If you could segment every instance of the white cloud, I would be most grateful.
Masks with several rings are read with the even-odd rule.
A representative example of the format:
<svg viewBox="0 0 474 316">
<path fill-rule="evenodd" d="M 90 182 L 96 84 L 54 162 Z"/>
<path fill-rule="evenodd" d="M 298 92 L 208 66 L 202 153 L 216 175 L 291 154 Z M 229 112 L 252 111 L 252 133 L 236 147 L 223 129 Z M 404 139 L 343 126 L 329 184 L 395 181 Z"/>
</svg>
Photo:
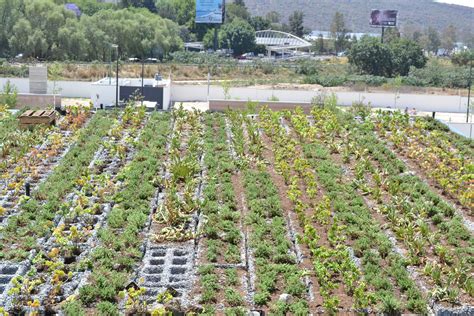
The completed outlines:
<svg viewBox="0 0 474 316">
<path fill-rule="evenodd" d="M 436 0 L 436 2 L 440 2 L 444 3 L 455 4 L 464 6 L 473 7 L 474 9 L 474 0 Z"/>
</svg>

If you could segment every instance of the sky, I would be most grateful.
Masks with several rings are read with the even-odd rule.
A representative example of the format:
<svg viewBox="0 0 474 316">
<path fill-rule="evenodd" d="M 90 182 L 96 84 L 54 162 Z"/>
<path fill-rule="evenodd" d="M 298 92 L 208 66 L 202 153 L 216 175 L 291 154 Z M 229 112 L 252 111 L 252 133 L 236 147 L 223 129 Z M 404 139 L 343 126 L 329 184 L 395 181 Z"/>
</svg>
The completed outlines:
<svg viewBox="0 0 474 316">
<path fill-rule="evenodd" d="M 440 2 L 454 4 L 466 6 L 473 7 L 474 9 L 474 0 L 437 0 L 435 1 Z"/>
</svg>

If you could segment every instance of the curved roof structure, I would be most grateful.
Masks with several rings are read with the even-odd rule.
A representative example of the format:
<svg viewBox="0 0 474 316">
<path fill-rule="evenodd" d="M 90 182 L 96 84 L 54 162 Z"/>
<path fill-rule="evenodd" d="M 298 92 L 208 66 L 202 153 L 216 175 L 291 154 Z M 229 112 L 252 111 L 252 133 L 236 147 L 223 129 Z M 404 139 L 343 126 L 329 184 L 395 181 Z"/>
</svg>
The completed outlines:
<svg viewBox="0 0 474 316">
<path fill-rule="evenodd" d="M 261 45 L 265 45 L 268 50 L 276 51 L 283 50 L 303 48 L 309 47 L 312 45 L 307 41 L 292 34 L 280 31 L 272 30 L 264 30 L 256 32 L 256 43 Z"/>
</svg>

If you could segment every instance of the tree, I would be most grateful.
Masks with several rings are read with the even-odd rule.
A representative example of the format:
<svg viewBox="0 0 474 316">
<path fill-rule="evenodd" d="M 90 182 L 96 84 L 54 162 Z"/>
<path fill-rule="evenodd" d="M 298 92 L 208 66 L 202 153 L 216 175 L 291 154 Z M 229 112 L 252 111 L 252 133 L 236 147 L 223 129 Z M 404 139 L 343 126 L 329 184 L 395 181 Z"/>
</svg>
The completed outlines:
<svg viewBox="0 0 474 316">
<path fill-rule="evenodd" d="M 416 30 L 418 31 L 414 31 L 411 38 L 413 40 L 416 42 L 419 42 L 421 39 L 423 35 L 420 31 Z"/>
<path fill-rule="evenodd" d="M 155 5 L 157 12 L 161 17 L 169 19 L 175 21 L 177 20 L 177 14 L 178 16 L 177 9 L 178 9 L 174 0 L 156 0 Z"/>
<path fill-rule="evenodd" d="M 122 7 L 126 8 L 131 7 L 146 8 L 152 12 L 155 12 L 156 14 L 156 8 L 155 4 L 153 0 L 122 0 Z"/>
<path fill-rule="evenodd" d="M 383 76 L 392 77 L 392 53 L 387 45 L 381 43 L 379 38 L 364 36 L 350 48 L 348 56 L 349 62 L 362 72 L 365 73 L 378 76 Z"/>
<path fill-rule="evenodd" d="M 228 22 L 232 22 L 233 20 L 237 18 L 242 19 L 248 21 L 250 20 L 250 14 L 245 6 L 238 5 L 234 3 L 228 3 L 230 4 L 226 4 L 225 11 L 225 21 Z"/>
<path fill-rule="evenodd" d="M 281 17 L 281 16 L 278 12 L 274 11 L 273 11 L 266 13 L 266 19 L 270 21 L 270 23 L 280 23 Z"/>
<path fill-rule="evenodd" d="M 210 28 L 209 28 L 205 35 L 204 36 L 202 41 L 204 46 L 206 49 L 213 48 L 214 46 L 214 34 L 215 30 Z"/>
<path fill-rule="evenodd" d="M 392 28 L 388 28 L 385 30 L 384 39 L 384 43 L 390 43 L 390 42 L 398 40 L 400 37 L 400 33 L 398 29 L 399 28 L 394 27 Z"/>
<path fill-rule="evenodd" d="M 427 59 L 424 55 L 422 49 L 419 44 L 408 39 L 401 39 L 395 40 L 388 44 L 382 44 L 378 38 L 365 36 L 359 41 L 351 46 L 349 53 L 349 62 L 362 72 L 373 75 L 389 77 L 396 76 L 406 76 L 411 67 L 420 68 L 425 67 Z"/>
<path fill-rule="evenodd" d="M 314 50 L 319 53 L 324 53 L 325 51 L 324 39 L 322 34 L 319 34 L 318 37 L 318 39 L 314 42 L 313 47 Z"/>
<path fill-rule="evenodd" d="M 336 12 L 333 18 L 333 20 L 331 24 L 331 28 L 330 28 L 332 36 L 335 40 L 335 44 L 334 42 L 336 53 L 337 53 L 344 50 L 346 48 L 347 42 L 347 34 L 349 31 L 345 26 L 344 17 L 342 13 L 338 12 Z"/>
<path fill-rule="evenodd" d="M 16 0 L 0 0 L 0 52 L 0 56 L 8 56 L 10 49 L 9 39 L 11 35 L 13 27 L 20 17 L 21 7 L 20 2 Z"/>
<path fill-rule="evenodd" d="M 290 32 L 295 35 L 301 38 L 304 34 L 304 28 L 303 24 L 304 20 L 304 16 L 303 12 L 299 11 L 295 11 L 290 15 L 289 20 L 289 24 Z"/>
<path fill-rule="evenodd" d="M 250 18 L 250 23 L 255 30 L 257 31 L 262 30 L 266 30 L 271 28 L 271 24 L 270 21 L 263 17 L 259 16 L 254 16 Z"/>
<path fill-rule="evenodd" d="M 194 29 L 195 9 L 195 0 L 156 0 L 155 2 L 156 12 L 164 18 L 167 18 L 181 25 L 186 25 L 190 29 Z"/>
<path fill-rule="evenodd" d="M 422 49 L 419 44 L 413 41 L 406 39 L 398 39 L 392 41 L 388 44 L 391 51 L 391 55 L 392 59 L 391 64 L 392 64 L 392 68 L 391 72 L 396 75 L 405 76 L 409 74 L 410 67 L 422 68 L 426 65 L 427 59 L 424 55 Z"/>
<path fill-rule="evenodd" d="M 236 0 L 233 2 L 237 5 L 244 7 L 246 7 L 244 0 Z"/>
<path fill-rule="evenodd" d="M 449 52 L 447 53 L 451 53 L 455 47 L 457 39 L 457 33 L 456 29 L 453 25 L 449 25 L 443 32 L 442 39 L 442 46 Z"/>
<path fill-rule="evenodd" d="M 470 62 L 474 60 L 474 50 L 467 50 L 452 55 L 451 60 L 453 64 L 460 66 L 466 66 L 470 64 Z"/>
<path fill-rule="evenodd" d="M 239 18 L 235 18 L 232 22 L 225 24 L 221 29 L 219 33 L 219 42 L 221 47 L 230 48 L 232 49 L 235 56 L 241 55 L 242 54 L 253 50 L 255 46 L 255 31 L 252 27 L 248 22 L 244 20 Z"/>
<path fill-rule="evenodd" d="M 426 44 L 426 48 L 428 52 L 432 52 L 436 55 L 441 44 L 441 42 L 438 31 L 435 29 L 431 27 L 429 27 L 426 32 L 426 39 L 427 37 Z"/>
</svg>

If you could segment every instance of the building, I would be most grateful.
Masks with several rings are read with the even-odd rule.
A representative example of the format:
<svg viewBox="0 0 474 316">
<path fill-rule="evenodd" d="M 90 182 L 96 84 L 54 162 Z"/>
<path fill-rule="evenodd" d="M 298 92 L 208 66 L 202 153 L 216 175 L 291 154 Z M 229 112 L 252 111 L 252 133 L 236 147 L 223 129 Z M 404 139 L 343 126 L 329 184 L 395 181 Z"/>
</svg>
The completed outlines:
<svg viewBox="0 0 474 316">
<path fill-rule="evenodd" d="M 145 78 L 143 81 L 143 89 L 142 86 L 142 78 L 120 78 L 118 82 L 118 95 L 119 103 L 125 102 L 136 96 L 143 97 L 144 104 L 145 106 L 159 110 L 168 110 L 170 106 L 171 90 L 171 81 L 168 79 L 162 79 L 160 75 L 156 75 L 155 78 Z M 95 108 L 103 108 L 115 106 L 116 96 L 116 79 L 108 77 L 91 84 L 91 99 Z"/>
</svg>

